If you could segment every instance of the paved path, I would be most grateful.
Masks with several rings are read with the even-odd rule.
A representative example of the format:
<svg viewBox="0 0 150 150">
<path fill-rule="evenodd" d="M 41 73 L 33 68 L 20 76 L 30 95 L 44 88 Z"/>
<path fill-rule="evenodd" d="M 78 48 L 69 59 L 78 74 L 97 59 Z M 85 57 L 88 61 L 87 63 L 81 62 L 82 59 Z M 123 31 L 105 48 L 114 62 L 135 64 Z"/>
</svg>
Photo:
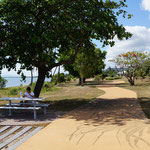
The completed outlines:
<svg viewBox="0 0 150 150">
<path fill-rule="evenodd" d="M 98 89 L 105 90 L 105 95 L 98 97 L 98 99 L 84 107 L 75 110 L 67 114 L 63 117 L 56 120 L 46 127 L 39 132 L 19 147 L 18 146 L 17 150 L 101 150 L 132 150 L 136 149 L 141 150 L 150 150 L 150 120 L 146 119 L 136 98 L 137 98 L 136 93 L 122 88 L 115 87 L 113 82 L 113 84 L 101 85 Z"/>
</svg>

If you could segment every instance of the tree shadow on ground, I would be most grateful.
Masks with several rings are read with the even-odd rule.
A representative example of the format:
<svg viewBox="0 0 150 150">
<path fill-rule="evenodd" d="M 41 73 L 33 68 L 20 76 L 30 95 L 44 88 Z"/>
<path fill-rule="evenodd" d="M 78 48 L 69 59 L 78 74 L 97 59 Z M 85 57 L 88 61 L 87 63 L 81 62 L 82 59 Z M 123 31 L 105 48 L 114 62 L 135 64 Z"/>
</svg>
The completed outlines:
<svg viewBox="0 0 150 150">
<path fill-rule="evenodd" d="M 65 111 L 71 111 L 77 108 L 87 104 L 91 101 L 93 100 L 91 99 L 85 99 L 81 98 L 78 98 L 74 99 L 66 99 L 53 101 L 49 100 L 48 101 L 46 100 L 47 101 L 42 101 L 42 103 L 45 103 L 50 105 L 48 108 L 48 110 Z"/>
<path fill-rule="evenodd" d="M 145 117 L 140 105 L 137 100 L 138 99 L 130 99 L 122 98 L 120 99 L 96 99 L 92 100 L 78 99 L 66 99 L 59 101 L 46 101 L 43 103 L 47 103 L 51 105 L 48 109 L 48 114 L 44 116 L 42 112 L 38 114 L 38 118 L 35 122 L 54 119 L 61 116 L 64 118 L 71 119 L 84 122 L 84 125 L 87 125 L 98 126 L 106 124 L 111 125 L 116 125 L 121 126 L 126 125 L 127 121 L 131 121 L 134 119 L 143 121 Z M 19 119 L 16 121 L 21 122 L 29 120 L 33 120 L 33 115 L 31 112 L 30 114 L 25 116 L 23 112 L 22 114 L 19 115 L 15 114 L 10 118 Z M 0 115 L 0 122 L 10 119 L 5 112 L 5 116 Z M 150 124 L 150 121 L 146 123 Z"/>
<path fill-rule="evenodd" d="M 93 81 L 85 81 L 84 86 L 95 85 L 102 85 L 107 83 L 111 83 L 111 81 L 107 80 L 103 81 L 105 80 L 101 81 L 98 81 L 100 82 L 96 81 L 92 80 Z"/>
<path fill-rule="evenodd" d="M 98 99 L 93 102 L 87 104 L 81 107 L 75 111 L 73 111 L 64 116 L 65 118 L 74 119 L 77 121 L 84 121 L 84 124 L 87 125 L 92 125 L 97 126 L 105 124 L 123 126 L 121 125 L 125 125 L 127 121 L 131 121 L 134 119 L 142 120 L 146 117 L 145 116 L 137 100 L 138 99 L 127 99 L 124 98 L 120 99 L 113 99 L 109 100 L 105 99 Z M 149 121 L 148 123 L 150 123 Z"/>
<path fill-rule="evenodd" d="M 141 97 L 139 98 L 138 99 L 138 100 L 144 113 L 145 113 L 146 117 L 150 119 L 150 98 L 148 97 Z"/>
<path fill-rule="evenodd" d="M 37 114 L 37 118 L 35 121 L 33 118 L 33 112 L 26 112 L 26 114 L 23 112 L 18 113 L 18 112 L 13 111 L 12 116 L 8 116 L 8 113 L 2 112 L 4 113 L 0 112 L 0 125 L 42 125 L 40 124 L 46 125 L 63 115 L 65 114 L 64 112 L 60 111 L 50 111 L 46 113 L 48 114 L 43 114 L 42 112 L 38 112 Z"/>
<path fill-rule="evenodd" d="M 37 118 L 35 121 L 33 118 L 33 111 L 16 110 L 12 110 L 12 116 L 8 116 L 8 110 L 0 110 L 0 125 L 6 122 L 7 126 L 9 121 L 10 123 L 11 124 L 15 124 L 15 122 L 23 124 L 23 122 L 28 122 L 29 120 L 29 125 L 32 120 L 32 124 L 34 124 L 46 122 L 50 122 L 63 115 L 67 112 L 82 106 L 83 105 L 88 104 L 91 99 L 87 100 L 88 99 L 63 99 L 65 100 L 53 101 L 42 101 L 42 103 L 45 103 L 50 104 L 48 108 L 47 109 L 47 115 L 43 114 L 43 109 L 37 111 Z"/>
</svg>

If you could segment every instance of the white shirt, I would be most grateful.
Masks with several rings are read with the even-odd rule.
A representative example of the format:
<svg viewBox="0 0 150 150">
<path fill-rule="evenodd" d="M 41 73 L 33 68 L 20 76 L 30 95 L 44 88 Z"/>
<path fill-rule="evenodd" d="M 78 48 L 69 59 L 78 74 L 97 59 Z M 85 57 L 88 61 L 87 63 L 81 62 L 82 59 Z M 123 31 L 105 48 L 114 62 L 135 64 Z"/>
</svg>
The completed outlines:
<svg viewBox="0 0 150 150">
<path fill-rule="evenodd" d="M 25 91 L 24 96 L 28 98 L 34 98 L 31 96 L 34 96 L 34 93 L 32 92 L 29 94 L 27 91 L 26 93 Z"/>
</svg>

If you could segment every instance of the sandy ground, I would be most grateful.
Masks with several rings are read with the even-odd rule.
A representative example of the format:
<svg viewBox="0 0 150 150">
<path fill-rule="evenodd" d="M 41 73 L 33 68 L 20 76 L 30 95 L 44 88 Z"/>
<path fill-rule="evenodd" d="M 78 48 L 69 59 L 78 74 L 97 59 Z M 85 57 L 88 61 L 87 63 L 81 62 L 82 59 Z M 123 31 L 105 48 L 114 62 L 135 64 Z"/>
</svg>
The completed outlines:
<svg viewBox="0 0 150 150">
<path fill-rule="evenodd" d="M 105 91 L 104 95 L 99 97 L 93 102 L 79 109 L 73 111 L 56 120 L 50 124 L 45 128 L 32 137 L 19 147 L 18 146 L 17 150 L 101 150 L 132 150 L 136 149 L 141 150 L 150 150 L 150 121 L 147 119 L 142 111 L 137 99 L 136 93 L 132 91 L 116 87 L 114 86 L 120 82 L 114 83 L 99 86 L 98 88 Z"/>
</svg>

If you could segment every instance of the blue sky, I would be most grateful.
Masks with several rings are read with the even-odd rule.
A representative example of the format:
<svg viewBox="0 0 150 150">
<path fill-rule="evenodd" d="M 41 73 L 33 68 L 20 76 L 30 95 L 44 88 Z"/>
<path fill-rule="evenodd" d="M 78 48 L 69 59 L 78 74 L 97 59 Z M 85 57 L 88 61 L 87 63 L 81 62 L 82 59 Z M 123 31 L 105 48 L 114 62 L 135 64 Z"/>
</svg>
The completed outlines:
<svg viewBox="0 0 150 150">
<path fill-rule="evenodd" d="M 119 23 L 125 25 L 123 26 L 128 26 L 133 27 L 137 26 L 141 27 L 142 26 L 148 28 L 150 28 L 150 11 L 145 10 L 142 5 L 142 2 L 144 1 L 140 0 L 127 0 L 126 3 L 128 7 L 124 9 L 128 12 L 128 13 L 133 15 L 134 16 L 130 19 L 124 18 L 120 16 L 119 18 L 118 16 L 118 21 Z M 100 45 L 99 41 L 93 40 L 93 41 L 97 46 L 97 47 L 101 48 L 101 43 Z M 150 0 L 146 0 L 147 3 L 145 3 L 150 5 Z M 101 49 L 103 50 L 107 50 L 107 46 L 106 48 Z"/>
<path fill-rule="evenodd" d="M 142 0 L 127 0 L 126 3 L 128 5 L 127 9 L 126 9 L 128 13 L 133 14 L 133 17 L 131 19 L 127 19 L 119 18 L 119 22 L 125 26 L 144 26 L 148 28 L 150 24 L 149 15 L 150 13 L 143 8 L 142 5 Z M 150 0 L 148 0 L 149 2 L 149 6 L 150 4 Z"/>
<path fill-rule="evenodd" d="M 129 6 L 126 9 L 128 13 L 133 15 L 134 16 L 130 19 L 125 19 L 121 17 L 117 18 L 119 23 L 124 25 L 127 31 L 132 33 L 133 35 L 131 39 L 120 41 L 116 38 L 115 39 L 116 44 L 115 45 L 114 47 L 107 47 L 101 50 L 107 50 L 106 65 L 108 68 L 109 66 L 114 67 L 114 64 L 111 63 L 107 60 L 113 59 L 116 55 L 129 51 L 138 51 L 142 52 L 146 51 L 150 51 L 150 0 L 126 0 L 126 4 Z M 96 43 L 98 45 L 96 46 L 101 48 L 101 43 L 100 45 L 97 41 Z"/>
<path fill-rule="evenodd" d="M 112 59 L 113 58 L 117 55 L 124 52 L 136 50 L 139 51 L 149 51 L 150 49 L 150 0 L 126 0 L 126 4 L 129 6 L 126 9 L 128 13 L 133 14 L 133 17 L 130 19 L 125 19 L 121 17 L 118 18 L 119 23 L 124 25 L 127 30 L 133 34 L 132 38 L 126 41 L 127 40 L 119 41 L 116 37 L 115 40 L 116 43 L 114 47 L 106 47 L 102 49 L 100 44 L 99 41 L 95 41 L 94 39 L 94 42 L 100 49 L 108 51 L 107 52 L 106 63 L 107 67 L 111 66 L 112 68 L 114 65 L 115 64 L 111 64 L 108 60 Z M 2 76 L 15 76 L 17 75 L 15 71 L 11 71 L 9 72 L 5 69 L 3 69 L 2 72 Z M 26 76 L 27 75 L 30 75 L 30 72 L 25 71 Z M 37 74 L 36 72 L 35 75 Z"/>
</svg>

